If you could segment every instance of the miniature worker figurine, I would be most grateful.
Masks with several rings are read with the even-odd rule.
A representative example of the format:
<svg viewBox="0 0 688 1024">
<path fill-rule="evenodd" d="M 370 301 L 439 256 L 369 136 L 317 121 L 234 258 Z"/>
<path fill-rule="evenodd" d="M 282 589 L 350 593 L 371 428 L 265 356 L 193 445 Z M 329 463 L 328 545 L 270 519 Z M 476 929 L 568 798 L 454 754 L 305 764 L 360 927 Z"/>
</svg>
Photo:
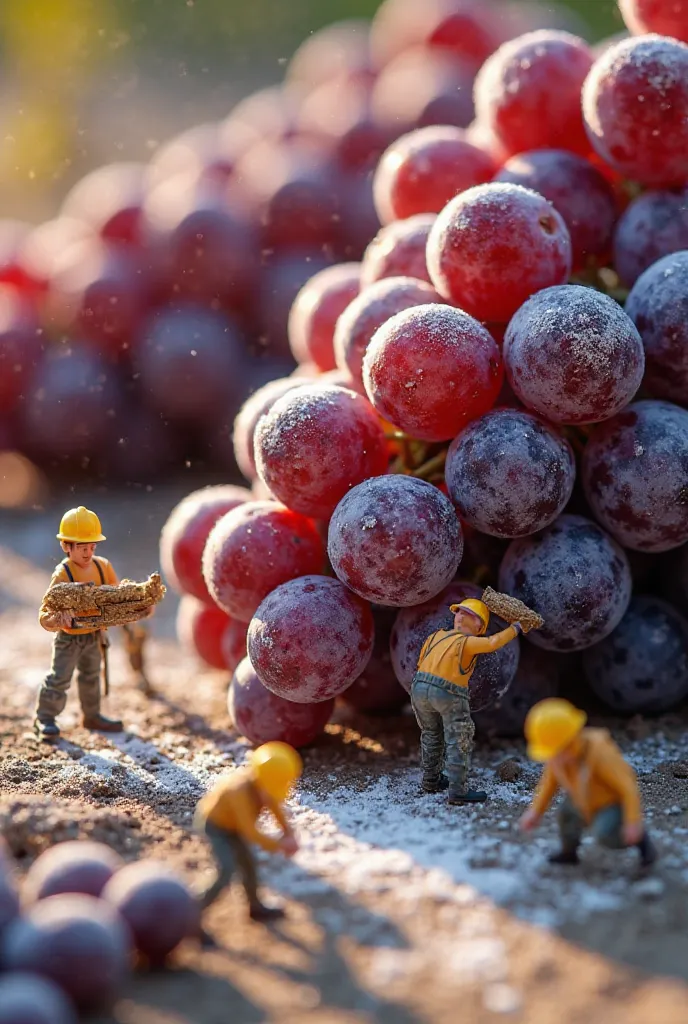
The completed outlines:
<svg viewBox="0 0 688 1024">
<path fill-rule="evenodd" d="M 475 729 L 470 713 L 468 686 L 479 655 L 496 651 L 517 637 L 523 630 L 519 622 L 490 637 L 483 636 L 489 623 L 489 610 L 481 600 L 468 599 L 458 604 L 451 605 L 450 610 L 454 615 L 454 629 L 439 630 L 429 636 L 422 647 L 411 690 L 412 705 L 421 733 L 422 788 L 425 793 L 436 793 L 448 789 L 449 804 L 462 804 L 482 802 L 488 798 L 485 792 L 466 789 Z M 447 775 L 442 772 L 445 756 Z"/>
<path fill-rule="evenodd" d="M 298 844 L 284 813 L 282 803 L 302 773 L 302 762 L 298 753 L 286 743 L 268 742 L 253 752 L 248 766 L 236 769 L 202 798 L 197 807 L 195 825 L 209 840 L 218 868 L 217 878 L 201 897 L 202 908 L 210 906 L 230 883 L 237 868 L 240 872 L 252 919 L 262 921 L 284 916 L 283 909 L 264 905 L 259 898 L 256 865 L 249 843 L 253 842 L 269 852 L 279 852 L 290 858 L 298 850 Z M 257 828 L 257 820 L 264 809 L 270 811 L 282 830 L 280 838 L 272 838 Z"/>
<path fill-rule="evenodd" d="M 54 633 L 51 669 L 39 691 L 34 729 L 39 739 L 55 742 L 61 734 L 55 719 L 64 709 L 73 674 L 76 669 L 78 690 L 85 728 L 111 732 L 122 731 L 122 721 L 105 717 L 101 712 L 101 662 L 107 655 L 107 634 L 105 630 L 74 627 L 72 614 L 67 611 L 52 614 L 41 607 L 38 620 L 43 628 Z M 71 582 L 117 585 L 118 580 L 109 560 L 95 555 L 96 545 L 105 540 L 97 514 L 81 506 L 64 513 L 57 538 L 67 556 L 55 569 L 49 586 Z"/>
<path fill-rule="evenodd" d="M 560 788 L 566 795 L 559 812 L 560 850 L 549 857 L 551 864 L 579 864 L 578 851 L 583 832 L 588 826 L 600 844 L 613 849 L 638 847 L 641 866 L 648 867 L 657 859 L 656 850 L 643 824 L 640 798 L 635 773 L 627 763 L 606 729 L 585 728 L 586 714 L 559 697 L 540 701 L 529 712 L 524 725 L 530 759 L 546 764 L 531 808 L 520 818 L 520 828 L 525 831 L 534 829 Z"/>
</svg>

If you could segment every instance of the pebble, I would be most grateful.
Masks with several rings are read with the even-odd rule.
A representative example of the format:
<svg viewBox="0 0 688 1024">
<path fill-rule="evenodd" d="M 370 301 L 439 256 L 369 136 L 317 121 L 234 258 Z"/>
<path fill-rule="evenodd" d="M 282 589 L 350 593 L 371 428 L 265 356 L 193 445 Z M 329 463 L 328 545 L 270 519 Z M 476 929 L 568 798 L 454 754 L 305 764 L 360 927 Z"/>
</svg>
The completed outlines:
<svg viewBox="0 0 688 1024">
<path fill-rule="evenodd" d="M 665 892 L 665 884 L 660 878 L 649 878 L 639 881 L 634 887 L 637 894 L 646 899 L 657 899 Z"/>
</svg>

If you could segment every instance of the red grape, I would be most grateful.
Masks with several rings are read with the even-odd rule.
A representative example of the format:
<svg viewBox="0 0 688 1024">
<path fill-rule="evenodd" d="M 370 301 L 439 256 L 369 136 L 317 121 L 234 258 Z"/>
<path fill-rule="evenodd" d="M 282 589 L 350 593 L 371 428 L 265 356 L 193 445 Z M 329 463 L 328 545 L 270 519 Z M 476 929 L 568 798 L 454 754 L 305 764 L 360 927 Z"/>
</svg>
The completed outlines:
<svg viewBox="0 0 688 1024">
<path fill-rule="evenodd" d="M 449 609 L 450 604 L 459 602 L 467 598 L 481 598 L 481 589 L 472 583 L 455 581 L 434 598 L 414 607 L 402 609 L 398 614 L 392 632 L 390 646 L 392 661 L 397 677 L 406 690 L 410 689 L 423 643 L 436 629 L 453 629 L 453 615 Z M 478 711 L 493 704 L 507 691 L 516 672 L 519 661 L 519 643 L 515 641 L 494 653 L 479 657 L 469 685 L 469 695 L 472 711 Z M 492 615 L 487 633 L 491 635 L 505 628 L 507 623 Z"/>
<path fill-rule="evenodd" d="M 396 616 L 394 609 L 373 609 L 375 628 L 375 640 L 372 655 L 363 672 L 339 698 L 345 705 L 359 712 L 370 713 L 395 712 L 408 703 L 408 695 L 397 679 L 391 660 L 390 645 L 390 635 Z"/>
<path fill-rule="evenodd" d="M 619 0 L 619 7 L 624 21 L 630 31 L 635 35 L 654 33 L 688 42 L 688 0 Z"/>
<path fill-rule="evenodd" d="M 232 674 L 241 661 L 247 656 L 247 636 L 248 624 L 230 618 L 221 639 L 221 651 L 224 665 Z"/>
<path fill-rule="evenodd" d="M 470 124 L 475 113 L 472 94 L 474 73 L 472 67 L 438 50 L 419 47 L 402 53 L 383 69 L 372 93 L 372 111 L 381 122 L 393 126 L 396 135 L 411 129 L 437 125 L 453 125 L 462 129 Z"/>
<path fill-rule="evenodd" d="M 561 215 L 570 233 L 574 271 L 584 269 L 591 260 L 604 264 L 611 251 L 612 235 L 618 214 L 614 190 L 601 173 L 587 159 L 563 150 L 540 150 L 515 156 L 506 162 L 494 180 L 523 186 L 542 194 Z"/>
<path fill-rule="evenodd" d="M 331 265 L 332 259 L 309 249 L 285 252 L 264 251 L 259 282 L 253 299 L 251 313 L 260 348 L 281 358 L 290 357 L 288 334 L 287 328 L 290 311 L 298 294 L 313 276 Z"/>
<path fill-rule="evenodd" d="M 244 340 L 236 321 L 218 313 L 206 309 L 198 303 L 185 303 L 174 309 L 160 308 L 143 326 L 132 353 L 132 361 L 149 406 L 166 419 L 183 422 L 214 423 L 219 415 L 235 415 L 243 388 L 240 372 L 244 355 Z"/>
<path fill-rule="evenodd" d="M 365 351 L 375 332 L 396 313 L 414 306 L 441 301 L 440 297 L 430 285 L 425 282 L 409 278 L 391 277 L 379 281 L 367 288 L 350 304 L 337 321 L 334 334 L 334 349 L 337 365 L 343 370 L 347 370 L 355 380 L 362 383 L 363 379 L 362 365 Z"/>
<path fill-rule="evenodd" d="M 658 36 L 644 36 L 623 41 L 611 48 L 596 61 L 583 89 L 583 110 L 589 139 L 597 153 L 613 168 L 625 177 L 634 179 L 645 185 L 665 187 L 685 184 L 688 177 L 688 119 L 684 116 L 688 103 L 688 46 L 675 40 Z"/>
<path fill-rule="evenodd" d="M 278 499 L 293 510 L 315 518 L 327 519 L 349 489 L 369 477 L 386 472 L 388 455 L 384 433 L 375 414 L 365 399 L 347 389 L 314 383 L 307 384 L 284 395 L 258 423 L 255 433 L 255 454 L 259 475 Z"/>
<path fill-rule="evenodd" d="M 160 540 L 160 561 L 166 581 L 178 593 L 191 595 L 207 604 L 212 605 L 212 601 L 203 578 L 201 565 L 203 552 L 208 537 L 214 525 L 226 512 L 251 499 L 252 495 L 248 489 L 231 485 L 218 485 L 204 488 L 190 493 L 173 509 L 162 529 Z"/>
<path fill-rule="evenodd" d="M 660 191 L 647 191 L 631 202 L 617 224 L 614 240 L 614 265 L 622 281 L 631 287 L 642 273 L 658 260 L 679 251 L 688 249 L 688 188 L 676 192 Z"/>
<path fill-rule="evenodd" d="M 0 978 L 0 1024 L 78 1024 L 76 1012 L 71 1002 L 61 988 L 53 982 L 32 973 L 13 971 Z"/>
<path fill-rule="evenodd" d="M 511 409 L 496 409 L 468 425 L 453 441 L 448 452 L 445 474 L 450 496 L 460 517 L 481 532 L 504 538 L 527 536 L 551 524 L 563 510 L 572 494 L 576 471 L 574 454 L 570 444 L 551 427 L 531 414 Z"/>
<path fill-rule="evenodd" d="M 527 713 L 533 705 L 543 699 L 559 695 L 559 678 L 561 674 L 561 660 L 567 656 L 539 649 L 530 644 L 521 644 L 519 664 L 513 681 L 507 690 L 497 702 L 489 708 L 475 715 L 476 730 L 483 735 L 493 735 L 512 738 L 522 738 Z"/>
<path fill-rule="evenodd" d="M 670 605 L 653 596 L 640 595 L 633 598 L 625 615 L 611 635 L 584 653 L 583 662 L 585 674 L 592 689 L 613 711 L 630 714 L 664 713 L 682 702 L 688 695 L 688 621 Z"/>
<path fill-rule="evenodd" d="M 40 293 L 41 301 L 58 259 L 75 243 L 87 241 L 93 238 L 92 232 L 84 222 L 63 215 L 39 225 L 24 236 L 19 252 L 18 259 L 24 275 L 33 282 L 32 293 Z"/>
<path fill-rule="evenodd" d="M 565 514 L 539 534 L 513 541 L 506 552 L 499 574 L 499 589 L 516 597 L 543 616 L 545 626 L 529 633 L 527 638 L 540 648 L 565 652 L 584 649 L 600 641 L 618 625 L 626 610 L 631 597 L 632 581 L 628 560 L 623 550 L 596 524 L 580 516 Z"/>
<path fill-rule="evenodd" d="M 688 406 L 688 250 L 664 257 L 654 264 L 640 276 L 630 293 L 626 305 L 626 312 L 639 330 L 644 346 L 646 363 L 644 385 L 652 395 Z"/>
<path fill-rule="evenodd" d="M 336 367 L 333 349 L 333 340 L 336 321 L 349 304 L 359 294 L 361 270 L 359 263 L 347 263 L 324 269 L 311 278 L 304 286 L 296 297 L 289 316 L 288 329 L 290 345 L 294 358 L 301 362 L 312 360 L 320 371 L 329 371 Z"/>
<path fill-rule="evenodd" d="M 261 604 L 249 626 L 248 651 L 251 663 L 264 685 L 275 694 L 289 700 L 304 704 L 327 701 L 343 692 L 363 671 L 372 653 L 374 634 L 373 618 L 369 606 L 337 580 L 312 574 L 283 584 L 270 593 Z"/>
<path fill-rule="evenodd" d="M 146 187 L 146 165 L 135 163 L 113 163 L 98 168 L 79 180 L 68 193 L 62 205 L 61 214 L 84 222 L 105 241 L 137 246 L 141 241 L 141 229 L 142 211 Z"/>
<path fill-rule="evenodd" d="M 243 622 L 248 622 L 265 596 L 281 584 L 297 577 L 317 573 L 322 569 L 324 561 L 324 547 L 316 526 L 311 520 L 272 501 L 261 502 L 251 501 L 240 505 L 223 516 L 211 530 L 203 555 L 203 574 L 211 596 L 223 611 Z"/>
<path fill-rule="evenodd" d="M 462 129 L 449 126 L 433 126 L 416 130 L 396 140 L 384 153 L 377 168 L 374 181 L 374 195 L 377 212 L 383 224 L 423 213 L 439 213 L 452 198 L 467 189 L 486 182 L 493 177 L 496 167 L 489 154 L 468 142 Z"/>
<path fill-rule="evenodd" d="M 473 145 L 487 152 L 497 167 L 502 166 L 510 156 L 501 141 L 488 124 L 475 120 L 466 128 L 466 138 Z"/>
<path fill-rule="evenodd" d="M 0 409 L 5 415 L 14 412 L 22 401 L 26 400 L 27 394 L 39 363 L 43 346 L 42 334 L 32 308 L 13 286 L 0 284 Z"/>
<path fill-rule="evenodd" d="M 334 710 L 334 697 L 314 703 L 296 703 L 272 692 L 261 682 L 248 657 L 244 657 L 235 670 L 228 694 L 228 711 L 235 728 L 255 746 L 272 741 L 285 742 L 297 749 L 311 744 L 323 730 Z"/>
<path fill-rule="evenodd" d="M 631 405 L 617 416 L 597 427 L 591 434 L 583 456 L 582 473 L 587 498 L 597 519 L 624 547 L 647 552 L 662 552 L 678 547 L 688 540 L 688 411 L 664 401 L 641 401 Z"/>
<path fill-rule="evenodd" d="M 559 148 L 585 153 L 589 150 L 581 110 L 581 89 L 594 60 L 592 52 L 584 40 L 567 32 L 544 29 L 523 35 L 504 44 L 485 62 L 476 79 L 474 96 L 478 121 L 487 124 L 496 134 L 510 155 L 530 150 Z"/>
<path fill-rule="evenodd" d="M 120 856 L 112 849 L 103 843 L 74 840 L 66 842 L 60 842 L 41 853 L 32 865 L 26 877 L 23 895 L 28 904 L 54 896 L 67 893 L 79 893 L 99 898 L 104 888 L 110 879 L 124 864 Z"/>
<path fill-rule="evenodd" d="M 500 42 L 500 30 L 498 26 L 499 10 L 490 0 L 422 0 L 384 0 L 373 19 L 371 40 L 374 55 L 381 64 L 386 64 L 391 58 L 412 46 L 421 43 L 447 51 L 447 54 L 467 62 L 476 70 Z"/>
<path fill-rule="evenodd" d="M 221 187 L 233 176 L 239 158 L 256 140 L 256 132 L 247 126 L 236 124 L 227 129 L 216 123 L 201 123 L 173 137 L 156 151 L 148 165 L 148 178 L 151 185 L 178 175 L 184 175 L 210 185 Z"/>
<path fill-rule="evenodd" d="M 331 518 L 328 533 L 328 554 L 337 577 L 359 596 L 380 604 L 405 607 L 428 600 L 441 591 L 453 578 L 463 554 L 463 538 L 460 524 L 448 499 L 436 488 L 424 481 L 404 475 L 387 475 L 367 480 L 355 487 L 340 501 Z"/>
<path fill-rule="evenodd" d="M 451 302 L 481 321 L 507 322 L 528 297 L 541 289 L 564 282 L 569 277 L 572 256 L 570 236 L 562 217 L 543 197 L 528 189 L 509 184 L 487 184 L 470 189 L 452 200 L 438 216 L 428 239 L 427 260 L 431 280 L 439 293 Z"/>
<path fill-rule="evenodd" d="M 181 469 L 185 461 L 185 439 L 173 424 L 166 421 L 145 406 L 132 399 L 125 402 L 111 421 L 107 448 L 102 461 L 106 476 L 127 486 L 140 485 L 147 486 L 158 476 Z"/>
<path fill-rule="evenodd" d="M 29 269 L 25 266 L 22 253 L 26 242 L 30 235 L 31 229 L 29 225 L 16 220 L 6 219 L 0 219 L 0 283 L 12 285 L 20 291 L 28 298 L 33 298 L 42 290 L 43 282 L 35 278 Z"/>
<path fill-rule="evenodd" d="M 373 193 L 372 171 L 366 170 L 358 172 L 341 174 L 337 183 L 339 211 L 338 235 L 334 245 L 334 252 L 338 260 L 360 260 L 367 246 L 380 228 L 380 224 L 374 204 Z"/>
<path fill-rule="evenodd" d="M 230 133 L 251 131 L 255 141 L 267 139 L 278 140 L 289 139 L 297 134 L 296 127 L 298 111 L 301 99 L 301 90 L 278 86 L 274 86 L 261 89 L 247 96 L 234 106 L 228 118 L 224 121 L 221 131 Z"/>
<path fill-rule="evenodd" d="M 338 168 L 344 171 L 360 171 L 372 168 L 394 137 L 395 131 L 371 109 L 370 90 L 365 84 L 335 78 L 323 83 L 306 97 L 301 107 L 298 123 L 300 129 L 305 135 L 324 142 L 331 152 Z"/>
<path fill-rule="evenodd" d="M 644 369 L 644 357 L 642 341 L 634 324 L 613 299 L 590 288 L 574 285 L 563 285 L 543 290 L 529 299 L 510 322 L 503 347 L 503 354 L 508 380 L 515 393 L 525 405 L 555 423 L 578 424 L 595 422 L 612 417 L 631 401 L 641 383 Z"/>
<path fill-rule="evenodd" d="M 235 458 L 242 473 L 249 480 L 255 479 L 257 473 L 254 452 L 254 436 L 257 423 L 261 416 L 269 411 L 274 403 L 290 390 L 304 383 L 303 379 L 291 377 L 270 381 L 251 395 L 241 408 L 234 422 L 233 438 Z"/>
<path fill-rule="evenodd" d="M 330 24 L 310 34 L 300 45 L 290 60 L 287 71 L 287 81 L 303 89 L 310 89 L 333 79 L 366 83 L 375 77 L 369 39 L 369 23 L 364 19 L 351 18 Z"/>
<path fill-rule="evenodd" d="M 435 219 L 434 215 L 420 214 L 401 221 L 390 223 L 381 229 L 366 249 L 361 266 L 361 287 L 366 288 L 377 281 L 392 277 L 409 277 L 429 282 L 429 275 L 426 262 L 427 239 Z"/>
<path fill-rule="evenodd" d="M 502 383 L 503 371 L 499 350 L 489 332 L 477 321 L 459 309 L 440 304 L 427 304 L 413 307 L 395 315 L 378 329 L 367 348 L 363 366 L 366 391 L 376 411 L 399 429 L 416 438 L 428 441 L 450 440 L 470 421 L 488 411 L 495 402 Z"/>
<path fill-rule="evenodd" d="M 54 262 L 47 299 L 48 316 L 63 327 L 93 341 L 101 353 L 114 355 L 129 348 L 146 310 L 148 282 L 141 263 L 132 252 L 125 253 L 122 248 L 94 241 L 84 241 L 73 244 Z"/>
<path fill-rule="evenodd" d="M 230 622 L 229 616 L 220 608 L 206 604 L 189 595 L 184 595 L 179 603 L 176 621 L 176 630 L 177 638 L 181 646 L 194 654 L 212 668 L 225 669 L 226 665 L 222 643 L 225 632 Z"/>
</svg>

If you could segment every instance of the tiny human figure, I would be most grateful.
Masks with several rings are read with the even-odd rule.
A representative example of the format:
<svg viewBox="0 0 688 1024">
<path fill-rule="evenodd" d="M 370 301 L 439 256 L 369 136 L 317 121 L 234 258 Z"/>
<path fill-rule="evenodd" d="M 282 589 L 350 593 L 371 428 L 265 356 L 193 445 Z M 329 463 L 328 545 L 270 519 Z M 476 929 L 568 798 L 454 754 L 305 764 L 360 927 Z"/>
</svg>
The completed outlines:
<svg viewBox="0 0 688 1024">
<path fill-rule="evenodd" d="M 644 826 L 639 792 L 635 773 L 625 760 L 606 729 L 586 728 L 587 715 L 567 701 L 559 698 L 549 698 L 538 703 L 529 711 L 525 724 L 529 758 L 545 765 L 533 802 L 520 819 L 520 828 L 524 831 L 534 830 L 560 788 L 566 794 L 559 811 L 560 850 L 549 857 L 549 863 L 571 865 L 579 864 L 578 850 L 584 830 L 589 827 L 598 842 L 611 849 L 638 848 L 641 867 L 649 867 L 657 859 L 657 852 Z"/>
<path fill-rule="evenodd" d="M 429 636 L 422 647 L 411 689 L 412 707 L 421 731 L 422 788 L 425 793 L 436 793 L 448 789 L 448 803 L 453 804 L 479 803 L 487 799 L 486 792 L 466 789 L 475 729 L 470 712 L 468 686 L 479 655 L 496 651 L 520 635 L 525 629 L 517 622 L 489 638 L 484 636 L 489 623 L 490 613 L 484 602 L 476 599 L 468 599 L 458 604 L 452 604 L 449 609 L 454 615 L 454 629 L 448 630 L 440 629 Z M 443 773 L 445 758 L 447 775 Z"/>
<path fill-rule="evenodd" d="M 302 762 L 298 752 L 287 744 L 275 741 L 264 744 L 251 754 L 249 765 L 238 768 L 212 788 L 198 803 L 195 820 L 195 828 L 208 838 L 218 869 L 217 878 L 200 897 L 203 909 L 209 907 L 229 884 L 238 868 L 248 901 L 250 917 L 258 922 L 284 917 L 282 908 L 268 906 L 260 900 L 255 860 L 249 844 L 254 843 L 271 853 L 277 852 L 291 858 L 298 850 L 298 843 L 286 818 L 282 804 L 287 797 L 291 787 L 302 775 Z M 264 808 L 270 812 L 281 828 L 283 834 L 275 839 L 257 828 L 257 821 Z"/>
<path fill-rule="evenodd" d="M 35 713 L 34 730 L 39 739 L 50 742 L 59 739 L 60 731 L 55 719 L 64 709 L 73 674 L 76 669 L 78 692 L 83 714 L 83 726 L 87 729 L 118 733 L 123 727 L 121 721 L 107 717 L 101 713 L 101 664 L 107 657 L 108 638 L 106 630 L 73 627 L 73 617 L 69 611 L 51 613 L 43 606 L 39 613 L 39 622 L 44 629 L 54 633 L 51 668 L 40 689 Z M 86 583 L 117 585 L 118 580 L 110 561 L 95 554 L 97 544 L 105 540 L 98 515 L 82 506 L 67 511 L 61 521 L 57 537 L 67 557 L 55 568 L 49 587 L 59 583 Z"/>
</svg>

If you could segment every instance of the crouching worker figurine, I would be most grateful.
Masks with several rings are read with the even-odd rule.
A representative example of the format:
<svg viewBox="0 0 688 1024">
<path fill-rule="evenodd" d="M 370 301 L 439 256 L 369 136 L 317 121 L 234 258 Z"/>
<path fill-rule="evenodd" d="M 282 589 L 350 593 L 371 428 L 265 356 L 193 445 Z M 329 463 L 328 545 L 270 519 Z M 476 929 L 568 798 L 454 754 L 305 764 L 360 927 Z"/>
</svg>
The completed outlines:
<svg viewBox="0 0 688 1024">
<path fill-rule="evenodd" d="M 282 917 L 285 912 L 279 908 L 266 906 L 259 898 L 256 865 L 249 843 L 255 843 L 269 852 L 278 852 L 290 858 L 298 850 L 298 844 L 281 806 L 291 787 L 302 774 L 302 762 L 298 753 L 286 743 L 268 742 L 252 753 L 249 766 L 236 769 L 202 798 L 197 807 L 195 826 L 209 840 L 218 868 L 217 878 L 201 897 L 202 908 L 210 906 L 230 883 L 238 868 L 248 901 L 250 918 L 261 921 Z M 257 827 L 257 821 L 264 808 L 272 813 L 283 833 L 278 839 L 268 836 Z"/>
<path fill-rule="evenodd" d="M 546 764 L 533 803 L 520 820 L 521 829 L 528 832 L 535 827 L 560 788 L 566 794 L 559 813 L 560 850 L 549 857 L 550 863 L 575 865 L 579 863 L 578 851 L 584 829 L 589 828 L 600 844 L 612 849 L 638 847 L 641 866 L 648 867 L 657 859 L 656 850 L 643 824 L 640 798 L 635 773 L 627 763 L 606 729 L 585 728 L 586 715 L 567 701 L 551 697 L 535 705 L 528 714 L 525 725 L 529 758 Z"/>
<path fill-rule="evenodd" d="M 85 728 L 111 732 L 123 730 L 122 722 L 101 715 L 101 663 L 107 668 L 107 648 L 109 644 L 106 631 L 94 628 L 74 628 L 73 615 L 68 611 L 50 612 L 43 606 L 39 613 L 39 622 L 44 629 L 54 633 L 51 669 L 40 689 L 33 729 L 40 740 L 55 741 L 61 734 L 55 719 L 64 709 L 73 674 L 76 669 L 78 691 Z M 50 582 L 50 588 L 59 583 L 84 583 L 117 585 L 118 579 L 108 559 L 95 556 L 96 545 L 105 540 L 98 515 L 82 506 L 64 513 L 57 536 L 67 557 L 56 567 Z"/>
<path fill-rule="evenodd" d="M 422 647 L 411 690 L 412 705 L 421 733 L 422 790 L 427 793 L 435 793 L 448 789 L 449 804 L 480 803 L 488 798 L 485 792 L 466 789 L 475 729 L 470 713 L 468 686 L 479 655 L 496 651 L 517 637 L 524 630 L 518 622 L 490 637 L 483 636 L 489 623 L 490 612 L 482 600 L 468 599 L 459 604 L 450 605 L 450 610 L 454 615 L 454 629 L 439 630 L 429 636 Z M 445 757 L 447 775 L 443 774 Z"/>
</svg>

